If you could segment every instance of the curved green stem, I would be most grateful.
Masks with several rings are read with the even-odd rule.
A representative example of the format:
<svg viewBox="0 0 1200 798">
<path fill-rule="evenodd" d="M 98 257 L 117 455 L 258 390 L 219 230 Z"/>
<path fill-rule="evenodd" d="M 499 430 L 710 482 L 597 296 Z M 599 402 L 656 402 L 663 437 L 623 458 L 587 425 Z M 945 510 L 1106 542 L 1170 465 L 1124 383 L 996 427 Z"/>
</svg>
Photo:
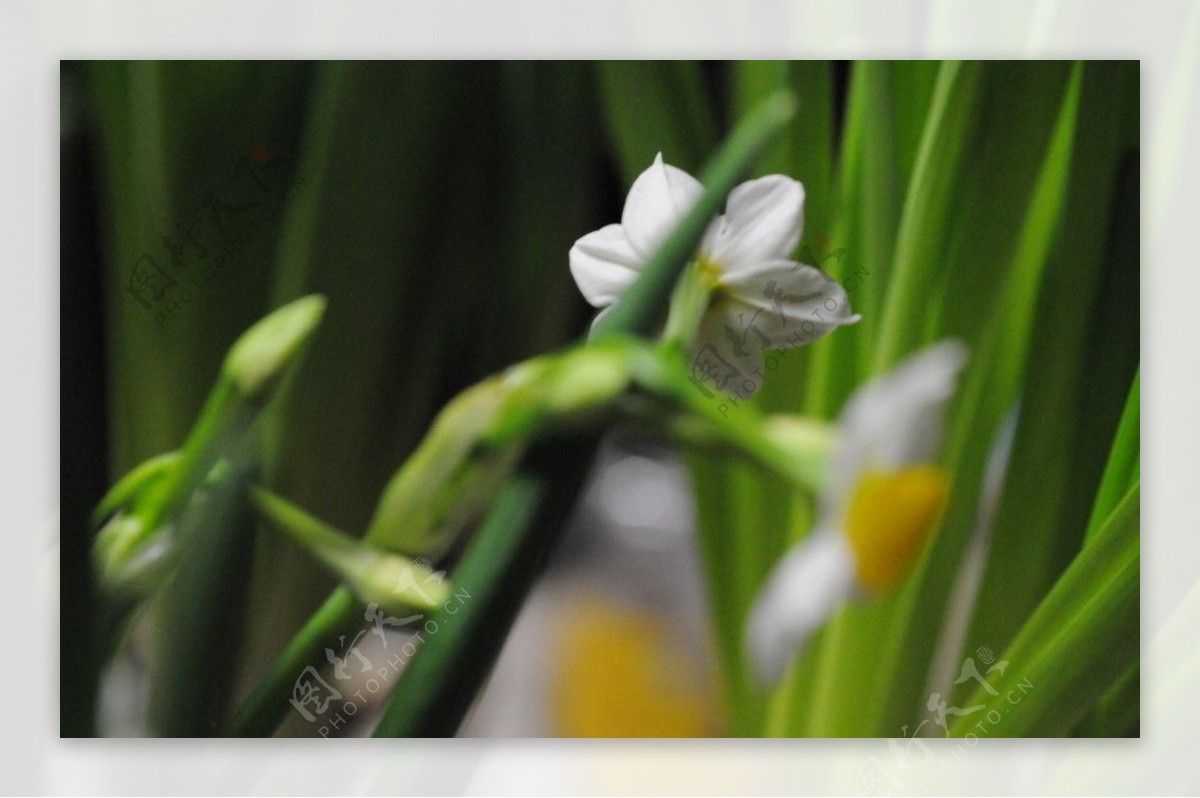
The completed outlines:
<svg viewBox="0 0 1200 798">
<path fill-rule="evenodd" d="M 296 683 L 306 668 L 322 661 L 322 654 L 325 647 L 339 649 L 339 636 L 345 634 L 362 612 L 363 606 L 347 587 L 338 587 L 302 627 L 238 711 L 223 735 L 229 737 L 269 737 L 285 717 Z"/>
<path fill-rule="evenodd" d="M 666 323 L 662 337 L 663 342 L 676 344 L 689 351 L 697 338 L 703 317 L 710 306 L 714 293 L 711 284 L 705 277 L 703 269 L 699 263 L 690 263 L 684 269 L 672 294 Z"/>
</svg>

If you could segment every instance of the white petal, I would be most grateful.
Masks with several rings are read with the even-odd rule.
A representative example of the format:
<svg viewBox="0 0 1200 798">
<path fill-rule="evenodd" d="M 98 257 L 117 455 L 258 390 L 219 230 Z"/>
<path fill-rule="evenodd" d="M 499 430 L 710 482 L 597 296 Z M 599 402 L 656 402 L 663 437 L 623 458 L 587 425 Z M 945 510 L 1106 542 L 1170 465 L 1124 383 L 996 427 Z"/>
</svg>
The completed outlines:
<svg viewBox="0 0 1200 798">
<path fill-rule="evenodd" d="M 571 272 L 582 294 L 593 307 L 601 307 L 612 304 L 636 280 L 642 261 L 633 250 L 620 224 L 611 224 L 577 240 L 568 254 Z"/>
<path fill-rule="evenodd" d="M 726 212 L 716 233 L 706 242 L 704 253 L 730 273 L 766 260 L 789 259 L 799 243 L 803 224 L 804 189 L 800 182 L 782 175 L 771 175 L 741 184 L 732 191 L 727 201 Z"/>
<path fill-rule="evenodd" d="M 727 299 L 704 316 L 698 336 L 698 347 L 692 363 L 693 380 L 701 379 L 708 390 L 718 390 L 737 400 L 747 400 L 761 387 L 763 380 L 762 338 L 758 334 L 755 319 L 756 309 Z"/>
<path fill-rule="evenodd" d="M 703 187 L 697 180 L 682 170 L 664 163 L 660 152 L 652 165 L 635 180 L 628 194 L 622 216 L 622 225 L 634 250 L 644 260 L 653 255 L 676 225 L 691 209 L 703 194 Z"/>
<path fill-rule="evenodd" d="M 772 571 L 758 597 L 748 619 L 746 642 L 756 677 L 766 686 L 772 686 L 781 679 L 791 661 L 814 631 L 823 626 L 844 603 L 854 595 L 856 582 L 853 557 L 844 536 L 831 527 L 820 527 L 806 540 L 791 549 Z"/>
<path fill-rule="evenodd" d="M 844 504 L 847 492 L 857 481 L 857 475 L 867 468 L 891 470 L 932 459 L 940 446 L 944 428 L 944 408 L 954 391 L 958 375 L 967 360 L 966 347 L 958 341 L 948 340 L 929 347 L 903 361 L 890 371 L 866 384 L 850 398 L 839 420 L 839 440 L 831 457 L 829 487 L 823 500 L 827 513 Z"/>
<path fill-rule="evenodd" d="M 775 347 L 788 348 L 809 344 L 839 327 L 855 323 L 861 318 L 852 313 L 848 296 L 842 285 L 819 269 L 787 260 L 773 260 L 759 263 L 755 267 L 724 276 L 723 281 L 734 293 L 736 298 L 759 311 L 756 324 Z"/>
</svg>

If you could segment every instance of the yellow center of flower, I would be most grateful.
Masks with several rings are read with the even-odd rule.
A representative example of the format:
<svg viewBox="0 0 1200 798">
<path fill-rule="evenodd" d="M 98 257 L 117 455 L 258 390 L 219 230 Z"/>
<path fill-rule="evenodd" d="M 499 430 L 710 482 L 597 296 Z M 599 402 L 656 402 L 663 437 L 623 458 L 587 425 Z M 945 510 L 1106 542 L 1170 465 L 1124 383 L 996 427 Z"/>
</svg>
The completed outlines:
<svg viewBox="0 0 1200 798">
<path fill-rule="evenodd" d="M 710 289 L 715 289 L 720 287 L 723 275 L 723 269 L 715 262 L 705 257 L 701 256 L 696 260 L 696 265 L 702 279 Z"/>
<path fill-rule="evenodd" d="M 860 479 L 850 501 L 845 527 L 855 558 L 858 577 L 861 584 L 874 593 L 884 593 L 891 589 L 910 571 L 938 519 L 948 491 L 947 479 L 943 471 L 935 466 L 922 465 L 891 472 L 868 471 Z"/>
</svg>

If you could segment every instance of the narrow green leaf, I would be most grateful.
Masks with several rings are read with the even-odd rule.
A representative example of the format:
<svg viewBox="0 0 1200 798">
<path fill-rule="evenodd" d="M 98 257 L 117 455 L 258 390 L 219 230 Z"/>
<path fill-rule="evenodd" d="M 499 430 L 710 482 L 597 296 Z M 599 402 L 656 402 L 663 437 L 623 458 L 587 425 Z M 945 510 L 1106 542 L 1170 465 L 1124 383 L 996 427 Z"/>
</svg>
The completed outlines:
<svg viewBox="0 0 1200 798">
<path fill-rule="evenodd" d="M 271 220 L 283 204 L 298 132 L 296 125 L 308 87 L 308 66 L 298 62 L 108 61 L 88 64 L 90 105 L 98 123 L 100 202 L 105 238 L 105 303 L 111 475 L 122 474 L 145 459 L 177 448 L 197 417 L 222 360 L 235 337 L 261 315 L 280 226 Z M 232 627 L 241 608 L 235 603 L 244 574 L 235 568 L 226 574 L 228 647 L 202 646 L 214 684 L 224 690 L 230 681 L 219 674 L 236 667 L 238 656 Z M 175 679 L 165 666 L 154 668 L 152 692 L 189 689 L 186 679 Z M 212 692 L 214 706 L 224 699 Z"/>
<path fill-rule="evenodd" d="M 656 154 L 661 152 L 667 162 L 694 173 L 718 142 L 716 115 L 711 107 L 699 63 L 692 61 L 601 61 L 595 67 L 607 130 L 626 184 L 631 184 L 638 174 L 651 164 Z"/>
<path fill-rule="evenodd" d="M 1140 666 L 1135 666 L 1128 671 L 1101 697 L 1093 709 L 1079 726 L 1072 731 L 1072 736 L 1100 738 L 1139 736 L 1141 700 L 1141 675 Z"/>
<path fill-rule="evenodd" d="M 1021 411 L 1011 463 L 994 528 L 991 546 L 965 648 L 986 646 L 999 650 L 1008 643 L 1079 550 L 1105 459 L 1137 359 L 1137 302 L 1124 290 L 1106 300 L 1103 287 L 1122 274 L 1115 287 L 1131 278 L 1136 286 L 1136 256 L 1113 257 L 1122 247 L 1107 246 L 1114 207 L 1121 205 L 1118 162 L 1122 117 L 1113 113 L 1114 99 L 1136 89 L 1136 70 L 1118 62 L 1085 63 L 1077 133 L 1068 195 L 1035 313 L 1033 340 L 1021 400 Z"/>
<path fill-rule="evenodd" d="M 904 197 L 919 150 L 920 139 L 939 70 L 937 62 L 862 62 L 852 66 L 833 230 L 824 241 L 817 239 L 811 252 L 818 264 L 844 285 L 854 310 L 864 317 L 861 322 L 811 345 L 813 364 L 806 397 L 806 410 L 828 418 L 873 368 L 874 345 L 893 262 Z M 935 257 L 935 242 L 929 241 L 924 255 Z"/>
<path fill-rule="evenodd" d="M 231 662 L 224 662 L 237 652 L 243 630 L 242 615 L 251 565 L 251 543 L 255 529 L 254 517 L 246 500 L 247 466 L 226 469 L 202 488 L 201 499 L 181 515 L 177 537 L 177 559 L 184 566 L 176 568 L 170 585 L 156 605 L 155 660 L 149 700 L 149 723 L 155 735 L 166 737 L 214 737 L 224 720 L 235 672 Z"/>
<path fill-rule="evenodd" d="M 483 372 L 548 351 L 576 334 L 586 307 L 565 264 L 565 254 L 583 231 L 600 227 L 598 196 L 602 189 L 602 162 L 596 155 L 601 143 L 598 105 L 589 65 L 576 62 L 506 62 L 501 65 L 501 84 L 499 189 L 505 198 L 504 203 L 486 203 L 485 216 L 493 222 L 487 230 L 490 259 L 502 254 L 503 263 L 480 271 L 479 300 L 462 326 L 472 326 L 481 315 L 490 333 L 471 340 L 461 356 L 476 363 L 475 372 Z"/>
<path fill-rule="evenodd" d="M 318 608 L 272 664 L 239 709 L 227 728 L 222 732 L 225 737 L 268 737 L 281 724 L 287 712 L 294 687 L 306 668 L 319 662 L 325 648 L 341 650 L 339 638 L 349 630 L 356 619 L 361 620 L 363 607 L 348 588 L 338 587 Z"/>
<path fill-rule="evenodd" d="M 1003 714 L 1004 722 L 995 724 L 991 736 L 1018 737 L 1062 736 L 1072 730 L 1094 703 L 1138 661 L 1139 645 L 1140 489 L 1135 485 L 1063 575 L 1002 656 L 1030 687 L 1015 705 L 1008 690 L 992 695 L 980 686 L 968 701 L 968 706 L 984 705 L 987 712 Z M 965 716 L 952 723 L 950 735 L 959 737 L 971 732 L 976 720 Z"/>
<path fill-rule="evenodd" d="M 114 473 L 122 473 L 147 458 L 176 447 L 197 414 L 214 374 L 233 339 L 261 314 L 279 226 L 262 218 L 284 203 L 281 192 L 290 174 L 287 159 L 296 146 L 294 122 L 307 89 L 304 65 L 285 62 L 109 61 L 89 63 L 92 106 L 98 115 L 104 220 L 107 243 L 110 368 Z M 161 294 L 139 282 L 138 274 L 149 277 L 162 289 Z M 271 169 L 258 165 L 251 152 L 265 153 Z"/>
<path fill-rule="evenodd" d="M 970 132 L 976 117 L 981 79 L 981 64 L 970 62 L 945 62 L 940 71 L 911 184 L 905 200 L 896 246 L 895 263 L 891 270 L 887 300 L 882 312 L 874 366 L 875 373 L 882 372 L 906 353 L 914 350 L 924 337 L 925 320 L 923 296 L 938 264 L 928 256 L 931 241 L 940 241 L 951 213 L 958 169 L 971 137 Z"/>
<path fill-rule="evenodd" d="M 1133 483 L 1140 480 L 1140 370 L 1130 390 L 1111 450 L 1109 458 L 1084 538 L 1085 543 L 1098 531 L 1103 521 L 1115 508 L 1120 499 Z"/>
<path fill-rule="evenodd" d="M 510 624 L 496 623 L 497 606 L 511 604 L 511 617 L 544 564 L 553 535 L 527 533 L 541 522 L 562 523 L 562 517 L 547 518 L 539 514 L 547 496 L 547 474 L 531 475 L 523 473 L 513 478 L 500 494 L 486 524 L 481 529 L 455 576 L 459 588 L 432 619 L 439 633 L 429 637 L 412 660 L 376 728 L 374 736 L 453 736 L 470 706 L 506 636 Z"/>
</svg>

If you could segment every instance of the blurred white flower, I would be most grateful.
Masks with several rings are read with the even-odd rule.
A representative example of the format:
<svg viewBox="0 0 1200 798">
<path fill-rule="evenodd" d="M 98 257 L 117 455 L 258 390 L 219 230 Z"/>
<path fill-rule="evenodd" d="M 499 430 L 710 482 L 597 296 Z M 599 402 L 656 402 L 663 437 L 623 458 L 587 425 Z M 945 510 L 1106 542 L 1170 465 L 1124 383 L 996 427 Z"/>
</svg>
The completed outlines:
<svg viewBox="0 0 1200 798">
<path fill-rule="evenodd" d="M 762 371 L 762 348 L 784 349 L 812 342 L 839 326 L 857 322 L 843 287 L 823 272 L 790 259 L 800 240 L 803 223 L 804 188 L 799 182 L 783 175 L 771 175 L 743 183 L 728 195 L 726 213 L 713 220 L 702 239 L 695 260 L 715 295 L 701 326 L 698 351 L 708 345 L 745 376 Z M 620 224 L 611 224 L 579 239 L 570 250 L 570 269 L 586 301 L 602 310 L 598 321 L 637 278 L 639 271 L 703 194 L 702 184 L 682 170 L 664 163 L 661 154 L 634 182 L 627 197 Z"/>
<path fill-rule="evenodd" d="M 816 526 L 808 538 L 791 549 L 776 566 L 759 595 L 747 622 L 747 647 L 759 679 L 767 685 L 776 683 L 811 633 L 825 624 L 848 599 L 885 594 L 908 574 L 937 523 L 949 488 L 945 472 L 934 463 L 944 431 L 944 410 L 966 358 L 965 348 L 957 341 L 944 341 L 906 359 L 890 372 L 868 383 L 851 397 L 838 422 L 839 434 L 830 462 L 827 483 L 820 496 Z"/>
</svg>

